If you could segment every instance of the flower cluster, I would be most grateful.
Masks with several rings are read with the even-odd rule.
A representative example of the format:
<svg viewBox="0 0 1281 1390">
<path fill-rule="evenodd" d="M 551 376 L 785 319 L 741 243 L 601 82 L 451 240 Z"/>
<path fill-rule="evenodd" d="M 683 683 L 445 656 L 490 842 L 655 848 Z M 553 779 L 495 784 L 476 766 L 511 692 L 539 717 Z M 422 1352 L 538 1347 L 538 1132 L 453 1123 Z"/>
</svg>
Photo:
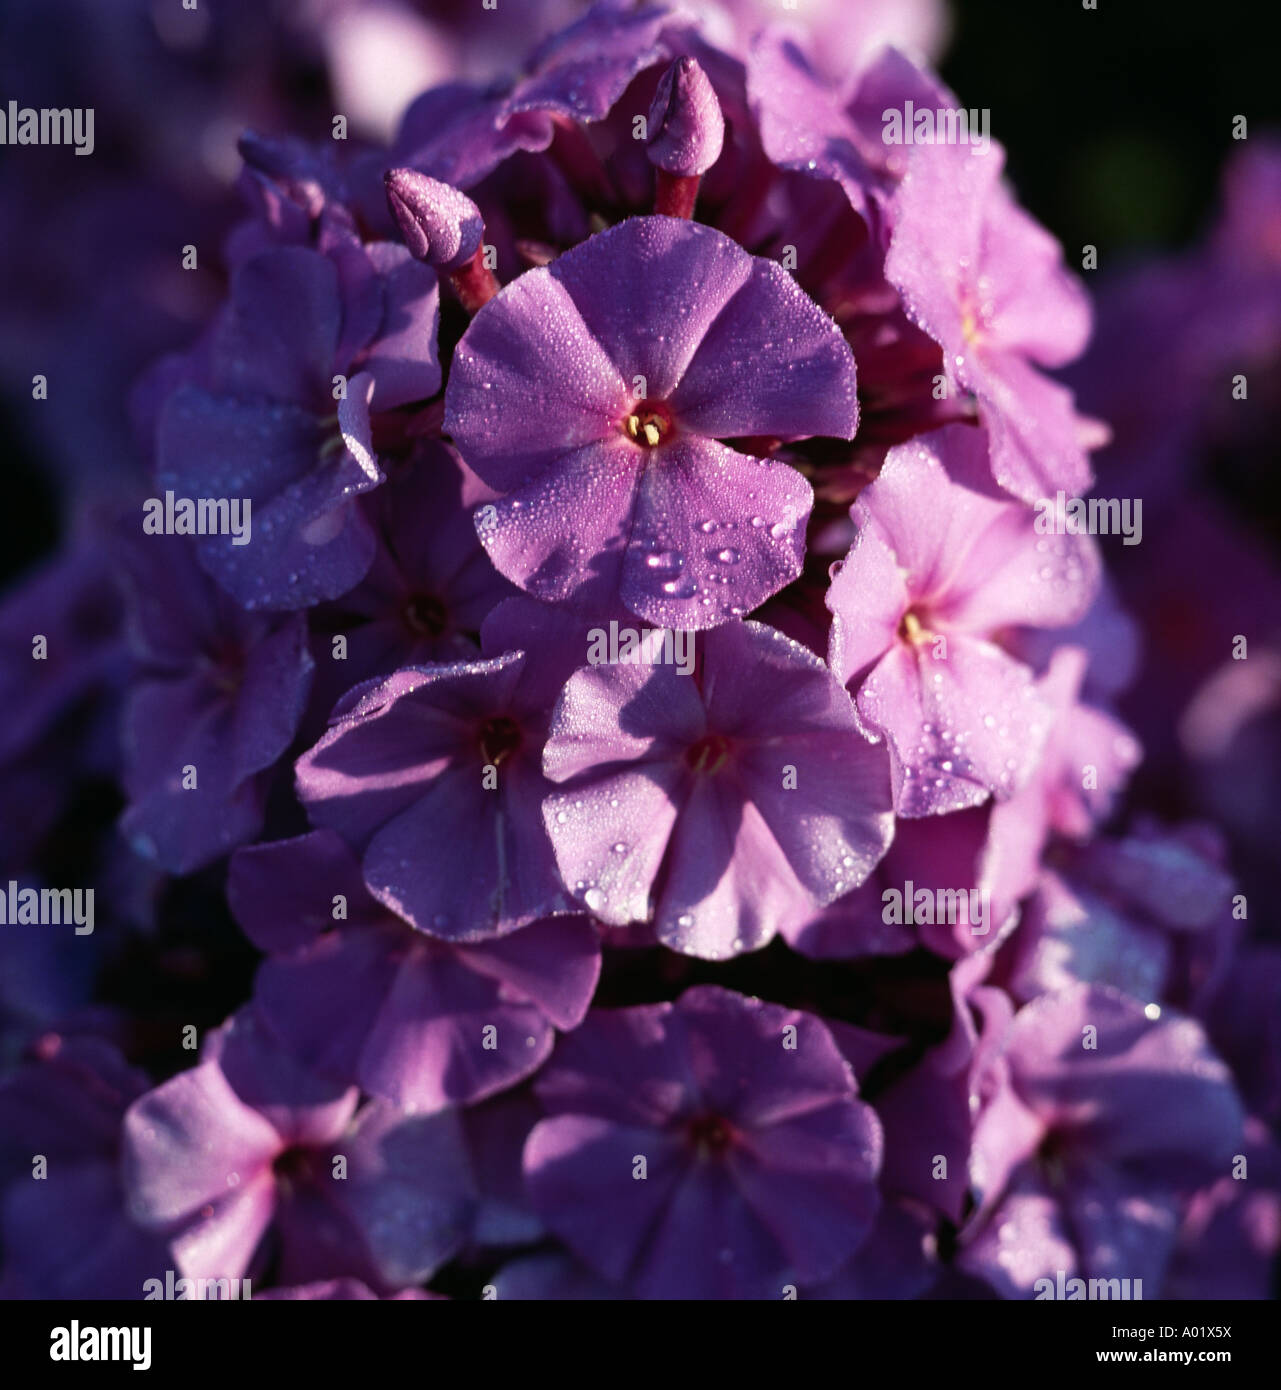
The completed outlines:
<svg viewBox="0 0 1281 1390">
<path fill-rule="evenodd" d="M 129 402 L 143 469 L 0 614 L 1 759 L 28 812 L 5 830 L 0 1290 L 12 1297 L 141 1297 L 149 1279 L 245 1279 L 275 1298 L 1032 1298 L 1062 1278 L 1142 1281 L 1143 1295 L 1265 1291 L 1281 1228 L 1281 954 L 1256 928 L 1221 834 L 1200 820 L 1162 821 L 1129 785 L 1144 751 L 1120 710 L 1137 663 L 1138 632 L 1089 530 L 1053 525 L 1055 497 L 1084 497 L 1117 404 L 1095 356 L 1062 378 L 1091 338 L 1091 304 L 1055 240 L 1014 200 L 996 142 L 887 142 L 885 114 L 961 110 L 917 48 L 937 27 L 935 7 L 825 8 L 809 32 L 770 23 L 746 0 L 701 18 L 676 5 L 601 0 L 525 53 L 509 77 L 429 86 L 379 144 L 242 135 L 241 212 L 221 243 L 226 289 L 183 349 L 150 362 Z M 20 911 L 27 885 L 41 914 L 65 885 L 92 892 L 85 936 Z M 1277 165 L 1270 166 L 1272 258 L 1256 271 L 1276 296 Z"/>
</svg>

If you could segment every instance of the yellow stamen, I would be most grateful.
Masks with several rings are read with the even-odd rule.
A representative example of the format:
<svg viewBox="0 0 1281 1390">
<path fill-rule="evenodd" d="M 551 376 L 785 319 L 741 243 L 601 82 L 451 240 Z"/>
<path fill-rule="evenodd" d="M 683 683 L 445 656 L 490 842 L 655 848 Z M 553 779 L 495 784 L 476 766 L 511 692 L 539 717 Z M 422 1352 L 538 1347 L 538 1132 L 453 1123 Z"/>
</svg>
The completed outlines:
<svg viewBox="0 0 1281 1390">
<path fill-rule="evenodd" d="M 631 440 L 646 447 L 655 447 L 661 443 L 667 428 L 667 421 L 659 414 L 651 410 L 629 413 L 622 422 L 624 431 Z"/>
</svg>

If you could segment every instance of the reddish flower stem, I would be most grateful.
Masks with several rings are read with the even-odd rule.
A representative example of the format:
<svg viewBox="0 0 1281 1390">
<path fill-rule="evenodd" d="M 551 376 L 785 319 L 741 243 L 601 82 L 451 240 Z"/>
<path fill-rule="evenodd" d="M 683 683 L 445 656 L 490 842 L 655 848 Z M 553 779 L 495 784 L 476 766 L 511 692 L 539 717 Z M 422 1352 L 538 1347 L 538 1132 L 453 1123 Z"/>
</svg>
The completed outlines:
<svg viewBox="0 0 1281 1390">
<path fill-rule="evenodd" d="M 699 175 L 684 176 L 671 174 L 658 168 L 656 175 L 655 210 L 657 214 L 682 218 L 688 220 L 692 218 L 701 180 Z"/>
<path fill-rule="evenodd" d="M 492 270 L 484 264 L 485 247 L 483 243 L 468 262 L 450 275 L 450 280 L 464 309 L 473 315 L 499 291 L 500 285 Z"/>
</svg>

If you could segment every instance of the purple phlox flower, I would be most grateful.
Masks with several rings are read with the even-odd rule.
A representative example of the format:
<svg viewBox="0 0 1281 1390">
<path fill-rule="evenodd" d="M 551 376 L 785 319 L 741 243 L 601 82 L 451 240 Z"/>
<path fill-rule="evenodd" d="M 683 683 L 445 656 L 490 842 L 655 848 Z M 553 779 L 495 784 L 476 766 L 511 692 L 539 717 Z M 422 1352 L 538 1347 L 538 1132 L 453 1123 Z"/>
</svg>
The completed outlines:
<svg viewBox="0 0 1281 1390">
<path fill-rule="evenodd" d="M 1070 1277 L 1142 1279 L 1145 1290 L 1157 1290 L 1177 1237 L 1180 1196 L 1230 1173 L 1242 1141 L 1243 1113 L 1227 1067 L 1211 1051 L 1200 1025 L 1170 1009 L 1147 1006 L 1112 988 L 1080 985 L 1034 1000 L 1017 1014 L 1006 1035 L 1001 1059 L 1009 1080 L 1005 1106 L 990 1104 L 978 1119 L 969 1171 L 980 1205 L 963 1238 L 960 1266 L 984 1278 L 1005 1297 L 1030 1297 L 1040 1278 Z"/>
<path fill-rule="evenodd" d="M 241 1278 L 275 1256 L 280 1281 L 286 1285 L 347 1276 L 359 1279 L 381 1294 L 424 1281 L 464 1244 L 474 1209 L 474 1184 L 457 1111 L 414 1117 L 376 1100 L 356 1112 L 358 1092 L 307 1073 L 268 1034 L 247 1008 L 207 1039 L 201 1062 L 135 1101 L 125 1118 L 124 1165 L 132 1215 L 140 1224 L 165 1236 L 176 1268 L 184 1277 Z"/>
<path fill-rule="evenodd" d="M 541 44 L 518 77 L 484 86 L 465 83 L 445 83 L 422 94 L 405 114 L 393 147 L 393 164 L 412 167 L 461 188 L 470 188 L 517 150 L 547 150 L 561 124 L 598 121 L 607 114 L 635 74 L 668 56 L 660 36 L 672 17 L 666 8 L 648 5 L 626 11 L 604 2 Z"/>
<path fill-rule="evenodd" d="M 590 922 L 578 917 L 558 917 L 496 940 L 468 946 L 450 944 L 417 931 L 368 894 L 355 857 L 333 831 L 317 830 L 299 838 L 241 849 L 232 857 L 228 886 L 229 904 L 252 941 L 269 955 L 256 977 L 254 1000 L 258 1015 L 303 1066 L 414 1112 L 432 1112 L 452 1104 L 469 1104 L 508 1087 L 535 1071 L 551 1052 L 556 1028 L 576 1028 L 588 1009 L 600 969 L 600 945 Z"/>
<path fill-rule="evenodd" d="M 272 768 L 290 746 L 302 715 L 314 670 L 303 615 L 253 615 L 237 607 L 197 566 L 189 542 L 180 537 L 136 536 L 122 544 L 132 632 L 139 671 L 124 713 L 125 787 L 129 800 L 119 826 L 135 851 L 173 873 L 186 873 L 214 860 L 255 835 L 261 827 Z"/>
<path fill-rule="evenodd" d="M 679 218 L 629 218 L 509 285 L 478 313 L 457 348 L 446 397 L 446 426 L 468 465 L 505 497 L 477 513 L 477 532 L 499 571 L 539 599 L 622 604 L 648 622 L 684 628 L 706 628 L 748 611 L 799 574 L 812 492 L 804 477 L 785 465 L 746 456 L 718 441 L 763 433 L 791 439 L 822 432 L 850 439 L 858 422 L 854 360 L 838 329 L 777 264 L 751 256 L 722 234 Z"/>
<path fill-rule="evenodd" d="M 872 1109 L 858 1099 L 854 1075 L 819 1018 L 704 985 L 687 991 L 677 1002 L 591 1013 L 581 1028 L 564 1039 L 535 1088 L 549 1116 L 536 1125 L 525 1147 L 525 1173 L 533 1202 L 547 1224 L 596 1274 L 645 1298 L 780 1298 L 787 1284 L 822 1282 L 848 1261 L 871 1230 L 879 1203 L 875 1183 L 880 1161 L 881 1134 Z"/>
<path fill-rule="evenodd" d="M 297 762 L 297 788 L 314 826 L 335 830 L 361 855 L 364 880 L 375 897 L 419 929 L 454 942 L 475 941 L 510 932 L 552 914 L 571 910 L 542 821 L 542 801 L 552 789 L 542 773 L 542 753 L 550 712 L 562 684 L 586 650 L 585 634 L 577 620 L 521 596 L 504 602 L 486 620 L 482 633 L 483 660 L 411 667 L 352 690 L 334 712 L 331 730 Z"/>
<path fill-rule="evenodd" d="M 1062 366 L 1080 353 L 1090 332 L 1090 307 L 1080 283 L 1065 270 L 1059 244 L 1014 203 L 999 182 L 1004 153 L 994 144 L 984 152 L 962 146 L 928 145 L 915 148 L 892 204 L 893 234 L 886 264 L 886 277 L 901 291 L 909 316 L 942 346 L 950 389 L 972 393 L 991 440 L 991 474 L 1000 486 L 1029 504 L 1062 491 L 1079 497 L 1093 481 L 1084 444 L 1094 433 L 1075 413 L 1070 392 L 1039 370 Z"/>
<path fill-rule="evenodd" d="M 342 694 L 355 685 L 406 666 L 430 662 L 474 659 L 478 653 L 477 636 L 486 617 L 503 599 L 516 595 L 514 587 L 494 570 L 476 536 L 471 512 L 497 497 L 459 459 L 456 452 L 438 440 L 422 440 L 404 464 L 389 464 L 387 482 L 366 496 L 361 504 L 378 541 L 374 559 L 362 582 L 342 598 L 313 610 L 310 620 L 318 672 L 312 703 L 324 719 Z M 344 638 L 342 658 L 334 656 L 337 636 Z"/>
<path fill-rule="evenodd" d="M 386 411 L 435 394 L 442 380 L 436 345 L 439 291 L 434 271 L 413 260 L 405 248 L 387 241 L 363 246 L 353 236 L 341 235 L 326 252 L 296 246 L 264 251 L 241 264 L 233 273 L 230 302 L 201 355 L 201 371 L 167 397 L 157 420 L 157 486 L 183 498 L 246 499 L 253 505 L 248 533 L 209 535 L 200 542 L 202 562 L 243 607 L 297 609 L 347 592 L 366 573 L 373 558 L 376 539 L 355 498 L 383 481 L 374 451 L 370 411 Z"/>
<path fill-rule="evenodd" d="M 833 613 L 830 652 L 832 670 L 855 691 L 859 717 L 890 744 L 898 814 L 913 817 L 945 813 L 1012 796 L 1034 772 L 1050 727 L 1051 712 L 1037 691 L 1031 671 L 995 644 L 1002 629 L 1015 625 L 1054 626 L 1077 621 L 1092 599 L 1100 564 L 1092 537 L 1037 535 L 1033 512 L 998 496 L 984 480 L 988 448 L 984 432 L 962 425 L 951 425 L 890 451 L 879 478 L 862 492 L 851 513 L 858 532 L 850 553 L 833 578 L 827 602 Z"/>
<path fill-rule="evenodd" d="M 883 753 L 860 733 L 848 698 L 819 658 L 777 632 L 756 623 L 738 621 L 700 636 L 699 664 L 691 675 L 670 664 L 586 666 L 569 680 L 554 715 L 544 758 L 544 772 L 562 788 L 548 797 L 543 812 L 564 881 L 597 918 L 619 925 L 652 917 L 660 941 L 684 953 L 717 960 L 756 948 L 864 879 L 884 853 L 892 832 L 888 768 Z"/>
<path fill-rule="evenodd" d="M 113 1047 L 95 1038 L 64 1038 L 48 1033 L 33 1046 L 29 1061 L 15 1070 L 0 1088 L 0 1223 L 5 1265 L 0 1297 L 30 1299 L 142 1298 L 144 1279 L 164 1266 L 164 1243 L 128 1220 L 118 1166 L 121 1120 L 127 1105 L 146 1089 L 146 1077 L 128 1066 Z M 35 1155 L 43 1156 L 47 1167 L 40 1180 L 32 1180 Z"/>
</svg>

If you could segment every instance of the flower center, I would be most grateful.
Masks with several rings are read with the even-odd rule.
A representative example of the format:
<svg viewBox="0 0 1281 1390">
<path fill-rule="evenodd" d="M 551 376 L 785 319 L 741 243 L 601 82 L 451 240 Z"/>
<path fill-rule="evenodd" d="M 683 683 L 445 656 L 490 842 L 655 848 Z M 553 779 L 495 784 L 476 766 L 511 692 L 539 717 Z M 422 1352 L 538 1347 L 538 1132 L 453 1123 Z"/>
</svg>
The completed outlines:
<svg viewBox="0 0 1281 1390">
<path fill-rule="evenodd" d="M 651 448 L 659 445 L 671 430 L 671 419 L 664 410 L 651 404 L 637 407 L 622 420 L 622 431 L 633 441 L 645 448 Z"/>
<path fill-rule="evenodd" d="M 1060 1188 L 1066 1183 L 1068 1162 L 1071 1152 L 1071 1147 L 1063 1134 L 1051 1130 L 1044 1138 L 1038 1148 L 1035 1157 L 1036 1164 L 1048 1185 L 1053 1188 Z"/>
<path fill-rule="evenodd" d="M 910 609 L 904 614 L 897 633 L 901 640 L 913 644 L 929 640 L 929 634 L 922 621 L 920 614 L 916 610 Z"/>
<path fill-rule="evenodd" d="M 438 636 L 443 632 L 446 625 L 446 617 L 443 604 L 437 599 L 426 595 L 415 595 L 408 600 L 403 611 L 403 618 L 410 630 L 420 636 Z"/>
<path fill-rule="evenodd" d="M 730 749 L 730 742 L 725 737 L 715 734 L 709 734 L 698 740 L 686 749 L 685 760 L 693 772 L 700 774 L 712 774 L 720 770 L 728 760 Z"/>
<path fill-rule="evenodd" d="M 500 716 L 485 721 L 480 728 L 479 739 L 482 752 L 486 764 L 497 766 L 519 749 L 523 740 L 521 730 L 515 721 L 508 717 Z"/>
<path fill-rule="evenodd" d="M 277 1181 L 288 1188 L 295 1189 L 307 1183 L 316 1173 L 314 1156 L 310 1150 L 304 1147 L 296 1146 L 284 1150 L 274 1160 L 272 1166 L 274 1175 Z"/>
<path fill-rule="evenodd" d="M 687 1134 L 689 1141 L 699 1155 L 705 1157 L 717 1156 L 725 1152 L 734 1141 L 733 1127 L 722 1117 L 711 1112 L 693 1117 L 687 1125 Z"/>
</svg>

